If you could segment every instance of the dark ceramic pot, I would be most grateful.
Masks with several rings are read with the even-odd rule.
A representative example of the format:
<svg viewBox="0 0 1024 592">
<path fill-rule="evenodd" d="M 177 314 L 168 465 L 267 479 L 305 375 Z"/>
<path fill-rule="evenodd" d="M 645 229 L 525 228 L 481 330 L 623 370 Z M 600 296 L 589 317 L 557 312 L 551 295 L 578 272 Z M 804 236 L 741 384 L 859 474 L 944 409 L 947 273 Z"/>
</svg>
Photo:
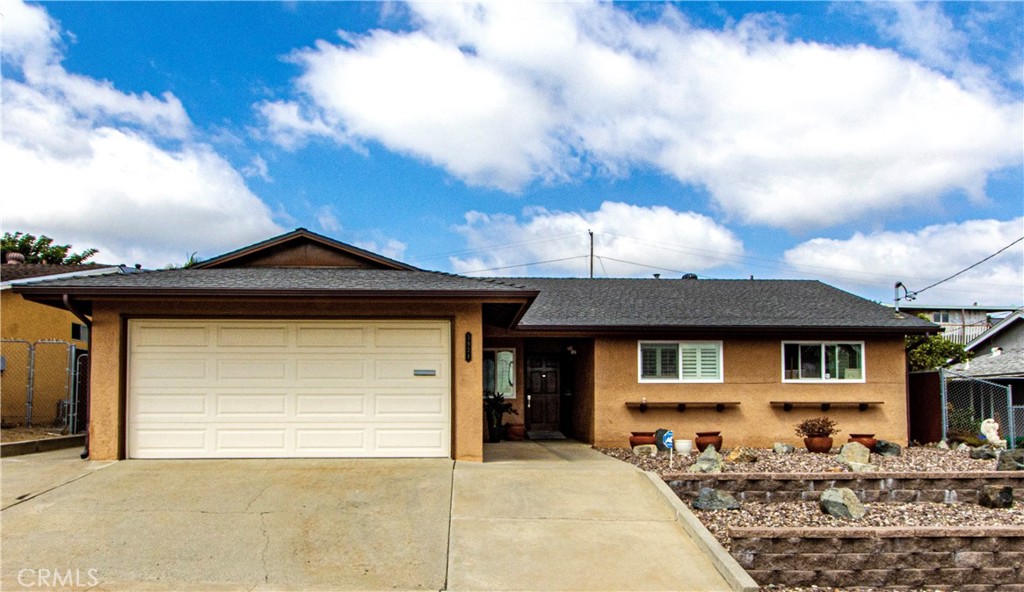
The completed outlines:
<svg viewBox="0 0 1024 592">
<path fill-rule="evenodd" d="M 522 424 L 510 424 L 508 427 L 508 439 L 512 441 L 523 441 L 525 438 L 525 426 Z"/>
<path fill-rule="evenodd" d="M 818 453 L 827 453 L 831 452 L 834 438 L 826 436 L 827 437 L 807 437 L 803 439 L 806 447 L 809 452 Z"/>
<path fill-rule="evenodd" d="M 875 452 L 875 448 L 877 444 L 877 440 L 873 437 L 874 434 L 851 433 L 848 442 L 857 442 L 865 446 L 871 452 Z"/>
<path fill-rule="evenodd" d="M 710 445 L 714 445 L 717 451 L 722 451 L 723 439 L 719 431 L 710 431 L 708 432 L 697 432 L 695 442 L 698 451 L 702 452 Z"/>
<path fill-rule="evenodd" d="M 630 446 L 633 447 L 641 445 L 653 445 L 657 442 L 653 431 L 636 431 L 631 433 L 631 437 L 629 439 Z"/>
</svg>

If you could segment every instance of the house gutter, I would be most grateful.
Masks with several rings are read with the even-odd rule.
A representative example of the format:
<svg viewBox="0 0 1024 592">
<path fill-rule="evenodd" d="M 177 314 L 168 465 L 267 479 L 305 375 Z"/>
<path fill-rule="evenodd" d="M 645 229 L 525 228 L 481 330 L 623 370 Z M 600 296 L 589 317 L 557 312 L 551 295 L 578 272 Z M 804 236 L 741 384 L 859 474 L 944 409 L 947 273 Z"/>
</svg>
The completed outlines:
<svg viewBox="0 0 1024 592">
<path fill-rule="evenodd" d="M 64 307 L 89 328 L 87 344 L 90 353 L 89 358 L 89 363 L 91 366 L 92 358 L 92 323 L 91 319 L 82 313 L 73 303 L 69 294 L 65 293 L 61 296 Z M 86 399 L 84 403 L 85 414 L 84 421 L 86 425 L 86 431 L 84 439 L 84 448 L 79 457 L 84 460 L 89 457 L 89 410 L 90 406 L 89 395 L 91 392 L 91 384 L 90 388 L 86 389 Z"/>
</svg>

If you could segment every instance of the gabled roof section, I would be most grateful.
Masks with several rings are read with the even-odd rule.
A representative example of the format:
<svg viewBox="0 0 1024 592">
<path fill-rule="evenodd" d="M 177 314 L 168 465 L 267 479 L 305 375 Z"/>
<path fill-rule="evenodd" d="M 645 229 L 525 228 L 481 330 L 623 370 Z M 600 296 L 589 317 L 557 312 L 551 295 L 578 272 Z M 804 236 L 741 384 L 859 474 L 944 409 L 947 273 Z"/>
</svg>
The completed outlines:
<svg viewBox="0 0 1024 592">
<path fill-rule="evenodd" d="M 1024 378 L 1024 349 L 1009 349 L 997 354 L 990 354 L 978 357 L 966 362 L 952 366 L 952 371 L 977 378 Z"/>
<path fill-rule="evenodd" d="M 1016 323 L 1024 322 L 1024 308 L 1015 311 L 981 334 L 964 347 L 969 351 L 974 351 L 977 347 L 1010 327 Z"/>
<path fill-rule="evenodd" d="M 213 258 L 194 265 L 191 269 L 213 269 L 267 267 L 333 268 L 375 269 L 382 270 L 417 270 L 413 266 L 373 253 L 302 228 Z"/>
</svg>

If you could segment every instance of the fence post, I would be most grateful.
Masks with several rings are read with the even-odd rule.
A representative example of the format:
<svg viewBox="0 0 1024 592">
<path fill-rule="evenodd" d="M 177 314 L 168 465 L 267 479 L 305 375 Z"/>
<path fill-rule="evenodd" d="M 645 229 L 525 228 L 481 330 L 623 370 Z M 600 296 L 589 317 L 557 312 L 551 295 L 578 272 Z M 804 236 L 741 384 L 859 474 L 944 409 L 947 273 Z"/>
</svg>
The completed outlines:
<svg viewBox="0 0 1024 592">
<path fill-rule="evenodd" d="M 947 386 L 945 372 L 943 368 L 939 369 L 940 390 L 941 402 L 942 424 L 942 440 L 947 442 L 948 438 L 947 432 L 948 424 L 947 393 Z"/>
<path fill-rule="evenodd" d="M 35 344 L 28 344 L 28 373 L 26 399 L 26 419 L 25 423 L 26 427 L 31 427 L 34 390 L 34 373 L 35 365 L 34 361 L 35 355 Z"/>
<path fill-rule="evenodd" d="M 1015 417 L 1016 413 L 1013 404 L 1012 385 L 1007 385 L 1007 402 L 1009 429 L 1008 446 L 1012 449 L 1016 448 L 1017 435 Z"/>
</svg>

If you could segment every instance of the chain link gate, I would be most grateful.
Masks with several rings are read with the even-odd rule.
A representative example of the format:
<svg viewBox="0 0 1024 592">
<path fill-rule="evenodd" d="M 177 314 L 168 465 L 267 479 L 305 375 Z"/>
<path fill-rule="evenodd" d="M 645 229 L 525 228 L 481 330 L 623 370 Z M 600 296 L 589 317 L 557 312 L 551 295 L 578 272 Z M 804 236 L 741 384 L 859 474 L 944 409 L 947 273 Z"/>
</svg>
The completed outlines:
<svg viewBox="0 0 1024 592">
<path fill-rule="evenodd" d="M 1000 426 L 1000 436 L 1006 440 L 1009 447 L 1014 448 L 1018 446 L 1018 440 L 1024 436 L 1024 406 L 1013 406 L 1011 387 L 964 375 L 947 369 L 940 369 L 940 378 L 942 407 L 943 439 L 947 441 L 965 441 L 965 439 L 976 439 L 980 433 L 980 424 L 984 419 L 993 418 Z"/>
<path fill-rule="evenodd" d="M 68 342 L 55 340 L 40 340 L 33 343 L 22 340 L 3 340 L 0 346 L 3 368 L 0 386 L 4 395 L 0 404 L 0 423 L 3 427 L 40 426 L 60 428 L 68 433 L 76 433 L 85 426 L 78 420 L 79 394 L 83 375 L 87 386 L 87 374 L 81 374 L 77 348 Z"/>
</svg>

